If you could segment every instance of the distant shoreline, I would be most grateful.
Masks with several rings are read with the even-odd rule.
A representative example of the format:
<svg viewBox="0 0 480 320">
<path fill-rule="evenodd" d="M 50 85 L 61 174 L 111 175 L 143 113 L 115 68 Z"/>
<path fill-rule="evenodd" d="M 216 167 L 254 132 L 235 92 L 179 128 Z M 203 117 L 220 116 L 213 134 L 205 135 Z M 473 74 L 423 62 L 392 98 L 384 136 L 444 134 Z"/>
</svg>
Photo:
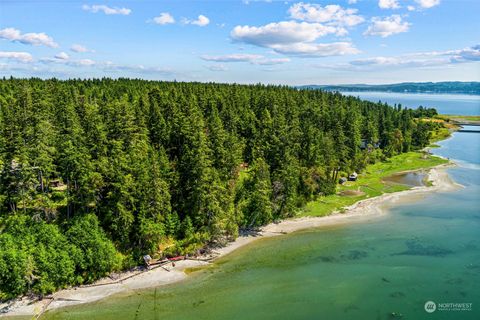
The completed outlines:
<svg viewBox="0 0 480 320">
<path fill-rule="evenodd" d="M 297 231 L 306 229 L 362 222 L 385 215 L 392 206 L 417 200 L 429 194 L 437 192 L 447 192 L 456 190 L 462 187 L 450 178 L 445 169 L 452 164 L 443 164 L 428 169 L 428 180 L 431 184 L 402 191 L 383 194 L 379 196 L 361 200 L 346 208 L 343 214 L 337 212 L 327 216 L 319 217 L 303 217 L 284 220 L 278 223 L 272 223 L 261 228 L 259 232 L 254 235 L 241 235 L 234 241 L 221 248 L 214 250 L 215 255 L 211 261 L 224 257 L 234 251 L 259 239 L 287 234 Z M 40 301 L 26 297 L 14 301 L 7 312 L 0 315 L 0 317 L 19 316 L 24 316 L 28 317 L 37 316 L 45 311 L 97 301 L 115 294 L 125 293 L 131 290 L 146 289 L 178 282 L 188 278 L 185 269 L 202 267 L 211 263 L 208 261 L 188 259 L 176 262 L 174 267 L 170 265 L 153 269 L 145 272 L 137 271 L 128 271 L 117 275 L 116 280 L 112 282 L 112 278 L 105 278 L 98 281 L 93 285 L 76 287 L 59 291 Z M 7 304 L 1 304 L 0 308 L 5 308 Z M 420 171 L 426 169 L 420 169 L 412 171 Z"/>
<path fill-rule="evenodd" d="M 319 88 L 319 89 L 331 92 L 335 92 L 337 91 L 341 93 L 379 93 L 386 94 L 384 93 L 393 94 L 422 94 L 429 95 L 427 94 L 434 95 L 459 95 L 476 96 L 480 97 L 480 92 L 476 93 L 466 92 L 444 92 L 422 91 L 400 91 L 378 90 L 359 90 L 337 89 L 329 89 Z"/>
<path fill-rule="evenodd" d="M 298 86 L 296 87 L 303 89 L 319 89 L 329 91 L 352 92 L 371 92 L 394 93 L 414 93 L 437 94 L 457 94 L 480 95 L 480 82 L 464 82 L 454 81 L 452 82 L 409 82 L 389 84 L 352 84 L 330 85 L 313 85 L 315 84 Z"/>
</svg>

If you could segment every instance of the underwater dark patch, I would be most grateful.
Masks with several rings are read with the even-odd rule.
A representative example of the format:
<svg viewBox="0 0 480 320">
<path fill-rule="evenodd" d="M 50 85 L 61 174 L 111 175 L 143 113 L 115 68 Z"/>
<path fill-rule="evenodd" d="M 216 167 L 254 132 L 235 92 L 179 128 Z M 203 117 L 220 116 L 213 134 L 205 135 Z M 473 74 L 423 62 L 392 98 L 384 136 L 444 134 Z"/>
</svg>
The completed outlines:
<svg viewBox="0 0 480 320">
<path fill-rule="evenodd" d="M 368 254 L 366 251 L 358 250 L 350 250 L 348 253 L 340 256 L 342 259 L 349 260 L 357 260 L 365 258 L 369 255 Z"/>
<path fill-rule="evenodd" d="M 336 258 L 332 256 L 320 256 L 316 258 L 318 259 L 316 260 L 319 260 L 323 262 L 330 263 L 336 262 L 338 261 L 337 258 Z"/>
<path fill-rule="evenodd" d="M 438 246 L 432 245 L 425 245 L 421 244 L 419 240 L 408 240 L 406 242 L 407 250 L 392 255 L 414 255 L 425 256 L 442 257 L 449 254 L 453 253 L 453 251 Z"/>
<path fill-rule="evenodd" d="M 356 305 L 351 304 L 351 305 L 348 306 L 344 308 L 344 312 L 347 313 L 351 311 L 359 310 L 359 307 Z"/>
<path fill-rule="evenodd" d="M 405 296 L 406 295 L 402 292 L 398 291 L 391 293 L 389 296 L 393 298 L 404 298 Z"/>
</svg>

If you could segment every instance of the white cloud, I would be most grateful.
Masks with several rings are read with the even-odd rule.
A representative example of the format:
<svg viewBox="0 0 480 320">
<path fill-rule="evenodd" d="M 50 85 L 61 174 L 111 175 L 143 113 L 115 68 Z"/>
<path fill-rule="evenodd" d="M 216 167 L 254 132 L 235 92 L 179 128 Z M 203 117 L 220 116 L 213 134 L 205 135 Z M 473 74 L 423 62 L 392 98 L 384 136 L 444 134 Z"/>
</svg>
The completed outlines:
<svg viewBox="0 0 480 320">
<path fill-rule="evenodd" d="M 206 61 L 223 62 L 250 62 L 259 59 L 263 58 L 263 56 L 261 55 L 249 54 L 229 54 L 231 55 L 213 56 L 205 55 L 201 56 L 202 59 Z"/>
<path fill-rule="evenodd" d="M 34 60 L 29 53 L 23 52 L 0 52 L 0 58 L 13 59 L 23 62 L 31 62 L 23 66 L 20 64 L 14 64 L 9 62 L 2 64 L 0 59 L 0 71 L 7 71 L 26 72 L 26 75 L 37 74 L 42 77 L 51 76 L 68 78 L 82 74 L 86 77 L 90 77 L 95 74 L 105 75 L 109 74 L 121 76 L 130 76 L 134 75 L 151 76 L 155 77 L 159 76 L 174 77 L 178 79 L 183 74 L 167 68 L 151 66 L 135 65 L 128 65 L 116 64 L 110 61 L 95 61 L 88 59 L 75 60 L 71 59 L 65 60 L 52 57 Z M 193 75 L 189 74 L 190 78 Z"/>
<path fill-rule="evenodd" d="M 383 19 L 376 17 L 372 18 L 372 23 L 364 33 L 364 35 L 377 35 L 383 37 L 387 37 L 396 34 L 408 31 L 411 24 L 407 22 L 402 22 L 402 19 L 400 15 L 393 15 Z"/>
<path fill-rule="evenodd" d="M 7 28 L 0 30 L 0 39 L 10 40 L 9 41 L 38 46 L 43 45 L 54 48 L 58 47 L 58 44 L 54 42 L 54 41 L 51 37 L 44 33 L 28 33 L 22 34 L 20 30 L 13 28 Z"/>
<path fill-rule="evenodd" d="M 388 67 L 420 67 L 440 65 L 448 63 L 448 60 L 440 58 L 430 59 L 424 59 L 414 58 L 406 56 L 392 57 L 381 57 L 377 57 L 355 60 L 350 62 L 351 65 L 356 66 L 365 66 Z"/>
<path fill-rule="evenodd" d="M 67 60 L 69 59 L 69 55 L 68 54 L 64 52 L 61 52 L 57 54 L 54 57 L 57 59 L 63 60 Z"/>
<path fill-rule="evenodd" d="M 291 55 L 296 55 L 314 57 L 322 57 L 343 55 L 356 54 L 361 53 L 352 43 L 348 42 L 335 42 L 333 43 L 298 43 L 288 44 L 284 45 L 278 44 L 272 47 L 275 51 L 281 53 Z"/>
<path fill-rule="evenodd" d="M 89 49 L 86 47 L 82 45 L 78 44 L 73 44 L 70 49 L 71 51 L 79 53 L 94 52 L 94 50 Z"/>
<path fill-rule="evenodd" d="M 228 69 L 225 65 L 221 64 L 213 64 L 215 65 L 210 65 L 204 66 L 211 71 L 219 72 L 220 71 L 228 71 Z"/>
<path fill-rule="evenodd" d="M 396 9 L 400 8 L 400 6 L 398 2 L 398 0 L 379 0 L 378 4 L 380 8 L 385 9 Z"/>
<path fill-rule="evenodd" d="M 56 64 L 74 68 L 85 68 L 85 67 L 98 69 L 104 72 L 121 72 L 123 73 L 128 72 L 140 74 L 153 74 L 172 75 L 174 72 L 168 69 L 157 67 L 150 67 L 142 65 L 126 65 L 116 64 L 110 61 L 100 62 L 95 61 L 90 59 L 70 60 L 64 60 L 48 58 L 45 58 L 40 60 L 41 63 L 48 64 Z"/>
<path fill-rule="evenodd" d="M 348 0 L 348 4 L 356 4 L 358 1 L 359 0 Z"/>
<path fill-rule="evenodd" d="M 232 62 L 246 62 L 257 65 L 275 65 L 285 63 L 291 60 L 288 58 L 267 58 L 262 55 L 250 54 L 231 54 L 227 55 L 215 56 L 204 55 L 200 58 L 206 61 L 229 63 Z"/>
<path fill-rule="evenodd" d="M 324 23 L 331 25 L 335 25 L 351 27 L 361 23 L 365 20 L 363 17 L 355 14 L 359 11 L 356 9 L 344 9 L 338 5 L 328 5 L 324 7 L 317 4 L 309 4 L 300 2 L 291 6 L 288 11 L 293 19 L 307 21 L 307 22 Z"/>
<path fill-rule="evenodd" d="M 407 8 L 408 11 L 415 11 L 416 9 L 414 6 L 410 5 L 408 5 Z"/>
<path fill-rule="evenodd" d="M 237 26 L 232 30 L 231 35 L 233 40 L 271 49 L 279 53 L 285 54 L 311 56 L 327 56 L 332 55 L 355 54 L 360 52 L 349 42 L 324 43 L 314 43 L 315 40 L 329 34 L 340 34 L 345 29 L 332 26 L 328 26 L 318 23 L 313 23 L 290 21 L 284 21 L 276 23 L 271 23 L 261 27 Z"/>
<path fill-rule="evenodd" d="M 209 18 L 203 15 L 199 15 L 197 19 L 196 20 L 192 20 L 184 19 L 182 23 L 195 25 L 202 27 L 203 27 L 209 24 L 210 22 Z"/>
<path fill-rule="evenodd" d="M 310 42 L 314 41 L 320 37 L 330 34 L 335 34 L 338 30 L 336 27 L 323 25 L 318 23 L 311 23 L 291 21 L 284 21 L 276 23 L 271 23 L 260 27 L 240 26 L 236 26 L 231 33 L 231 37 L 235 40 L 264 47 L 270 47 L 279 44 L 287 44 L 303 42 Z"/>
<path fill-rule="evenodd" d="M 59 64 L 66 65 L 72 67 L 91 67 L 97 65 L 97 63 L 91 59 L 87 59 L 71 60 L 67 57 L 66 59 L 62 58 L 57 54 L 54 58 L 46 58 L 40 59 L 40 62 L 46 64 Z"/>
<path fill-rule="evenodd" d="M 19 62 L 25 63 L 34 61 L 33 60 L 33 58 L 31 54 L 26 52 L 10 52 L 0 51 L 0 59 L 4 59 L 15 60 Z"/>
<path fill-rule="evenodd" d="M 175 21 L 174 17 L 170 14 L 166 12 L 164 12 L 159 15 L 159 16 L 153 18 L 153 22 L 160 25 L 172 24 L 176 22 Z"/>
<path fill-rule="evenodd" d="M 440 4 L 440 0 L 414 0 L 423 8 L 430 8 Z"/>
<path fill-rule="evenodd" d="M 260 59 L 253 62 L 253 64 L 262 65 L 276 65 L 285 63 L 290 62 L 290 59 L 288 58 L 274 58 L 270 59 Z"/>
<path fill-rule="evenodd" d="M 472 61 L 480 61 L 480 45 L 473 46 L 473 47 L 447 52 L 451 54 L 450 60 L 456 63 Z"/>
<path fill-rule="evenodd" d="M 111 62 L 105 62 L 97 64 L 98 67 L 105 71 L 122 72 L 130 72 L 140 74 L 153 74 L 166 76 L 170 76 L 175 74 L 175 72 L 169 69 L 165 68 L 157 67 L 153 67 L 141 65 L 121 65 L 115 64 Z"/>
<path fill-rule="evenodd" d="M 472 47 L 456 50 L 422 52 L 412 53 L 396 56 L 384 57 L 386 56 L 380 56 L 354 60 L 347 63 L 324 65 L 316 65 L 316 67 L 321 68 L 344 70 L 355 70 L 359 71 L 364 70 L 368 70 L 380 68 L 410 68 L 433 67 L 445 67 L 454 64 L 472 62 L 480 62 L 480 44 Z"/>
<path fill-rule="evenodd" d="M 75 61 L 74 64 L 78 64 L 80 66 L 92 66 L 96 64 L 96 62 L 90 59 L 80 59 L 82 60 Z"/>
<path fill-rule="evenodd" d="M 131 13 L 131 9 L 126 8 L 110 7 L 109 7 L 105 5 L 83 5 L 82 8 L 83 10 L 88 11 L 94 13 L 101 11 L 105 14 L 108 15 L 128 15 Z"/>
</svg>

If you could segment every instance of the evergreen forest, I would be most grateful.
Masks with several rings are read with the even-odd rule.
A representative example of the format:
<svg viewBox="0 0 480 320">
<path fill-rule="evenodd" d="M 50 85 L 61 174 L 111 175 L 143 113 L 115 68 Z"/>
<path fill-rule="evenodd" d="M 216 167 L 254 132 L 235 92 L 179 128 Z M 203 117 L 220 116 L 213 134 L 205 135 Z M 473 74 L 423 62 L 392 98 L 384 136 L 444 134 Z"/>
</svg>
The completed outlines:
<svg viewBox="0 0 480 320">
<path fill-rule="evenodd" d="M 370 102 L 332 92 L 282 86 L 165 82 L 130 79 L 49 80 L 5 78 L 0 81 L 0 300 L 30 293 L 43 295 L 66 286 L 89 283 L 112 272 L 140 264 L 145 253 L 157 257 L 194 253 L 205 247 L 224 243 L 237 237 L 240 230 L 251 230 L 274 221 L 294 216 L 308 202 L 335 193 L 339 178 L 364 170 L 366 166 L 404 152 L 421 149 L 429 144 L 430 133 L 439 124 L 421 119 L 437 115 L 435 109 L 411 109 Z"/>
</svg>

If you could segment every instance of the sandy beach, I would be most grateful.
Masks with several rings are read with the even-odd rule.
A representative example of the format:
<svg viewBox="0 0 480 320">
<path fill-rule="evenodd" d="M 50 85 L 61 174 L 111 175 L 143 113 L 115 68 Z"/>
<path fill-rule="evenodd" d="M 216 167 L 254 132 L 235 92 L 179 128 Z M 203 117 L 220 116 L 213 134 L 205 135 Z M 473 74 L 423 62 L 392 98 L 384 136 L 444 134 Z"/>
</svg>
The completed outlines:
<svg viewBox="0 0 480 320">
<path fill-rule="evenodd" d="M 386 215 L 391 206 L 418 200 L 427 195 L 436 192 L 446 192 L 453 191 L 462 187 L 451 179 L 446 171 L 447 165 L 442 165 L 428 170 L 428 180 L 432 182 L 432 186 L 415 187 L 408 190 L 394 193 L 384 194 L 380 196 L 360 201 L 349 207 L 342 213 L 337 213 L 324 217 L 310 217 L 294 218 L 270 224 L 262 228 L 260 232 L 254 235 L 243 235 L 224 247 L 214 250 L 215 259 L 222 257 L 241 247 L 261 238 L 277 236 L 304 229 L 358 222 L 363 222 Z M 26 297 L 21 298 L 7 304 L 0 304 L 0 308 L 3 312 L 0 317 L 11 316 L 24 316 L 37 317 L 47 310 L 68 306 L 96 301 L 114 294 L 122 293 L 174 283 L 184 280 L 187 276 L 184 269 L 206 265 L 212 262 L 196 260 L 184 260 L 175 262 L 174 268 L 171 264 L 162 267 L 158 267 L 148 271 L 133 271 L 125 272 L 114 277 L 105 278 L 98 281 L 93 285 L 77 287 L 59 291 L 40 301 L 35 301 Z"/>
</svg>

